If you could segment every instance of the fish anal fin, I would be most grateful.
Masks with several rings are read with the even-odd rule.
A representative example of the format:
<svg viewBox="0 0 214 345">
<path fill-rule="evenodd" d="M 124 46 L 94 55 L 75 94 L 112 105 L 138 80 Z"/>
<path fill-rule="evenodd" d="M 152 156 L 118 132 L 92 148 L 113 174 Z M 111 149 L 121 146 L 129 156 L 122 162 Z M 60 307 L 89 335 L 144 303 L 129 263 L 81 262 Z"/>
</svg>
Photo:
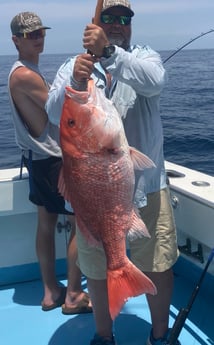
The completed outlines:
<svg viewBox="0 0 214 345">
<path fill-rule="evenodd" d="M 147 168 L 149 168 L 156 167 L 153 161 L 147 156 L 138 150 L 133 147 L 130 147 L 130 154 L 134 167 L 134 169 L 139 170 L 143 170 Z"/>
<path fill-rule="evenodd" d="M 132 216 L 132 224 L 130 229 L 128 230 L 127 237 L 129 241 L 133 241 L 137 239 L 138 238 L 146 237 L 149 238 L 151 237 L 145 224 L 141 218 L 139 214 L 138 209 L 133 209 Z"/>
<path fill-rule="evenodd" d="M 134 297 L 145 293 L 155 295 L 157 292 L 156 288 L 152 281 L 142 272 L 134 265 L 128 260 L 127 264 L 123 268 L 116 270 L 108 270 L 107 273 L 108 297 L 109 303 L 109 310 L 112 320 L 114 320 L 121 310 L 123 306 L 130 297 Z"/>
<path fill-rule="evenodd" d="M 101 242 L 101 241 L 95 238 L 92 234 L 88 228 L 88 227 L 85 223 L 78 215 L 76 215 L 76 219 L 77 225 L 79 229 L 79 230 L 88 244 L 94 247 L 100 247 L 102 243 Z"/>
</svg>

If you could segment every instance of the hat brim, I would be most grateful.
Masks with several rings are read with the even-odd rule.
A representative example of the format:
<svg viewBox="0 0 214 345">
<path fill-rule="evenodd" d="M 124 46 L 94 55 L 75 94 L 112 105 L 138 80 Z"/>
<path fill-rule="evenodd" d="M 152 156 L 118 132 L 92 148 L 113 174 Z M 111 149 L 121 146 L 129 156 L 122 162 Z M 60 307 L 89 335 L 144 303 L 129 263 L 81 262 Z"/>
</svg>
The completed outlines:
<svg viewBox="0 0 214 345">
<path fill-rule="evenodd" d="M 102 9 L 102 13 L 107 13 L 111 8 L 116 7 L 121 8 L 126 11 L 127 14 L 132 17 L 134 16 L 134 12 L 129 8 L 122 5 L 113 5 L 115 6 L 110 6 L 106 8 L 103 10 Z"/>
<path fill-rule="evenodd" d="M 27 33 L 35 31 L 41 29 L 51 29 L 51 27 L 43 26 L 44 25 L 41 26 L 40 24 L 39 26 L 35 26 L 33 29 L 33 30 L 28 29 L 26 30 L 22 30 L 24 31 L 20 33 Z"/>
</svg>

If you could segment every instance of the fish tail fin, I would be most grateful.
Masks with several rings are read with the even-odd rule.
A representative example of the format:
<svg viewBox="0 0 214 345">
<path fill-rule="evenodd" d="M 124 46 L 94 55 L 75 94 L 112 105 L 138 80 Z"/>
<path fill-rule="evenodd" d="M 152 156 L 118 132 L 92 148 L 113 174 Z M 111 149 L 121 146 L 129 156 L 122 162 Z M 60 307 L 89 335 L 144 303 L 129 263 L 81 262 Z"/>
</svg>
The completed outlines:
<svg viewBox="0 0 214 345">
<path fill-rule="evenodd" d="M 137 239 L 138 238 L 146 237 L 149 238 L 151 237 L 145 224 L 140 216 L 138 209 L 136 208 L 137 209 L 133 209 L 132 216 L 132 224 L 130 229 L 128 230 L 127 237 L 129 241 L 133 241 Z"/>
<path fill-rule="evenodd" d="M 107 273 L 108 297 L 109 301 L 109 310 L 112 321 L 117 316 L 125 303 L 130 297 L 134 297 L 145 293 L 155 295 L 157 292 L 156 288 L 152 281 L 142 272 L 129 260 L 128 260 L 127 264 L 123 267 L 117 270 L 108 270 Z"/>
<path fill-rule="evenodd" d="M 134 169 L 139 170 L 143 170 L 147 168 L 156 167 L 153 161 L 147 156 L 133 147 L 130 147 L 130 154 L 134 167 Z"/>
</svg>

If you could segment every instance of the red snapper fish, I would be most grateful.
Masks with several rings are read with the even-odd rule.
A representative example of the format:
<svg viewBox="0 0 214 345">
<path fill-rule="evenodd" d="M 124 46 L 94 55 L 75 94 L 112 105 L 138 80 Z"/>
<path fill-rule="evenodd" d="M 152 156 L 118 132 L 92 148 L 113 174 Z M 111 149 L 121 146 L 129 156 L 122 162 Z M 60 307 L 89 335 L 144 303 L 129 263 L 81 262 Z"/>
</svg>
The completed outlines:
<svg viewBox="0 0 214 345">
<path fill-rule="evenodd" d="M 66 88 L 65 96 L 60 125 L 60 139 L 63 156 L 63 165 L 59 179 L 59 189 L 64 198 L 70 202 L 75 212 L 77 224 L 81 232 L 91 245 L 102 245 L 106 256 L 107 264 L 107 282 L 109 305 L 109 310 L 112 320 L 117 316 L 127 299 L 145 293 L 156 294 L 156 288 L 150 279 L 133 264 L 126 255 L 126 237 L 132 240 L 144 236 L 150 237 L 146 227 L 134 208 L 133 203 L 134 185 L 135 181 L 134 174 L 134 169 L 144 169 L 154 166 L 153 162 L 145 155 L 128 145 L 120 116 L 111 101 L 106 98 L 102 90 L 95 86 L 93 80 L 89 79 L 87 91 L 77 91 L 68 86 Z"/>
</svg>

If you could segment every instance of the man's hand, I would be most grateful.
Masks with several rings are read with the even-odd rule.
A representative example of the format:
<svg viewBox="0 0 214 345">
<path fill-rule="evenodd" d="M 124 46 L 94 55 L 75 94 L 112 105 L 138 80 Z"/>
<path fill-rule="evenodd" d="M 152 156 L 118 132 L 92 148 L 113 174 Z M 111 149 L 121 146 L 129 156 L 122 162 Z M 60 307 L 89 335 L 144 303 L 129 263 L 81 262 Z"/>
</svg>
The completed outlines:
<svg viewBox="0 0 214 345">
<path fill-rule="evenodd" d="M 103 52 L 103 48 L 108 45 L 109 45 L 109 41 L 107 37 L 102 28 L 96 25 L 92 24 L 88 24 L 85 29 L 83 39 L 83 47 L 89 51 L 94 55 L 97 57 L 101 57 Z"/>
<path fill-rule="evenodd" d="M 96 58 L 90 54 L 85 54 L 87 53 L 77 56 L 74 66 L 73 75 L 74 79 L 78 82 L 82 82 L 89 79 L 93 70 L 94 66 L 94 62 L 96 61 Z"/>
</svg>

